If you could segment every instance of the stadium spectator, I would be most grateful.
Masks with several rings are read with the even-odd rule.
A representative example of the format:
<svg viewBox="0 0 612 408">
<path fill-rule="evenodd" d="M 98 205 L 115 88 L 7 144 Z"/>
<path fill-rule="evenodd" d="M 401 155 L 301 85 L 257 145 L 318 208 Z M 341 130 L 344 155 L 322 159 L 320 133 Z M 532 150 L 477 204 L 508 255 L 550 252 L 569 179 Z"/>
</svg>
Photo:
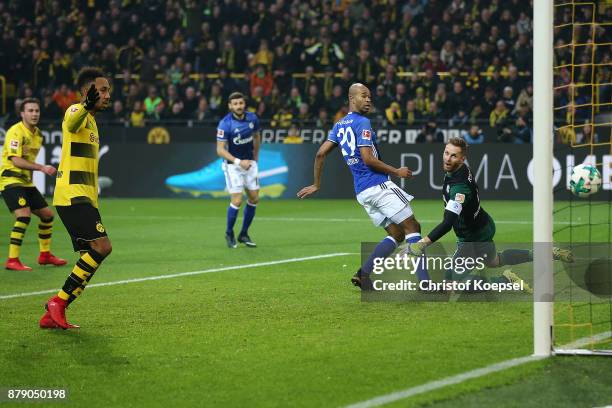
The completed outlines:
<svg viewBox="0 0 612 408">
<path fill-rule="evenodd" d="M 301 144 L 303 143 L 303 139 L 300 134 L 300 132 L 297 125 L 296 124 L 292 124 L 289 129 L 288 132 L 287 136 L 284 138 L 283 143 L 286 144 Z"/>
<path fill-rule="evenodd" d="M 120 48 L 117 52 L 117 67 L 119 70 L 140 71 L 143 58 L 144 54 L 143 50 L 136 45 L 136 38 L 130 37 L 126 45 Z"/>
<path fill-rule="evenodd" d="M 53 94 L 52 98 L 60 109 L 62 113 L 66 111 L 67 108 L 78 100 L 76 92 L 70 90 L 66 84 L 62 84 L 58 90 Z"/>
<path fill-rule="evenodd" d="M 129 122 L 132 127 L 144 127 L 146 123 L 145 117 L 145 113 L 143 105 L 141 101 L 135 101 L 133 105 L 133 109 L 130 113 Z"/>
<path fill-rule="evenodd" d="M 267 69 L 266 65 L 260 64 L 255 67 L 254 71 L 250 77 L 250 96 L 254 97 L 256 87 L 261 87 L 263 96 L 268 96 L 274 86 L 274 81 L 271 73 Z"/>
<path fill-rule="evenodd" d="M 150 86 L 148 90 L 148 95 L 144 101 L 145 110 L 145 114 L 148 119 L 155 120 L 159 120 L 160 116 L 163 111 L 165 107 L 164 101 L 162 99 L 158 94 L 155 86 Z"/>
<path fill-rule="evenodd" d="M 495 108 L 490 114 L 489 123 L 491 127 L 495 127 L 502 123 L 508 115 L 508 110 L 503 100 L 499 100 L 496 104 Z"/>
<path fill-rule="evenodd" d="M 508 110 L 508 111 L 513 112 L 515 108 L 516 103 L 513 97 L 513 88 L 510 86 L 506 86 L 503 90 L 502 99 Z"/>
<path fill-rule="evenodd" d="M 251 0 L 235 3 L 212 0 L 201 13 L 198 1 L 168 2 L 161 6 L 152 3 L 110 0 L 107 7 L 81 13 L 78 2 L 62 2 L 34 7 L 27 14 L 3 13 L 1 19 L 5 28 L 0 39 L 0 71 L 17 90 L 17 97 L 25 97 L 25 87 L 35 87 L 35 96 L 43 97 L 47 91 L 53 94 L 64 84 L 71 86 L 76 69 L 96 63 L 114 77 L 114 99 L 120 99 L 130 111 L 148 85 L 156 85 L 158 94 L 165 95 L 165 85 L 175 85 L 181 97 L 190 86 L 206 95 L 212 121 L 226 112 L 226 99 L 230 92 L 238 90 L 254 92 L 256 86 L 263 86 L 265 113 L 270 119 L 281 104 L 277 101 L 294 100 L 291 107 L 296 115 L 302 102 L 310 105 L 311 121 L 315 122 L 320 107 L 326 108 L 329 116 L 334 116 L 345 103 L 336 93 L 335 86 L 339 85 L 343 94 L 355 80 L 382 86 L 389 101 L 377 103 L 380 112 L 396 101 L 406 117 L 408 100 L 415 100 L 415 112 L 426 114 L 432 101 L 439 107 L 439 123 L 446 123 L 463 108 L 471 121 L 489 117 L 506 87 L 511 87 L 515 106 L 509 109 L 515 115 L 523 104 L 532 104 L 525 78 L 531 69 L 532 52 L 530 7 L 515 1 L 509 3 L 485 0 L 415 0 L 376 3 L 339 1 L 329 5 L 318 2 L 279 2 L 269 5 Z M 272 100 L 268 98 L 273 87 L 253 82 L 253 75 L 245 75 L 245 69 L 263 64 L 280 91 Z M 557 113 L 559 117 L 569 115 L 581 122 L 591 117 L 590 108 L 572 107 Z M 555 65 L 571 64 L 571 46 L 555 49 Z M 572 90 L 576 106 L 591 102 L 591 96 Z M 185 95 L 182 108 L 192 118 L 198 96 L 187 103 Z M 470 98 L 453 97 L 454 82 L 461 80 L 464 93 Z M 609 60 L 610 46 L 600 46 L 596 57 Z M 602 68 L 597 74 L 599 83 L 609 83 L 610 73 Z M 568 70 L 562 68 L 557 85 L 569 84 Z M 577 63 L 589 63 L 590 53 L 578 50 Z M 571 35 L 560 32 L 557 45 L 571 44 Z M 566 102 L 572 100 L 570 90 L 557 94 L 557 102 Z M 125 70 L 141 78 L 123 83 L 120 77 Z M 588 79 L 589 67 L 577 71 L 576 80 Z M 576 30 L 581 41 L 588 41 L 588 30 L 584 27 Z M 313 101 L 309 92 L 313 83 L 317 85 L 318 101 Z M 609 96 L 609 86 L 601 85 L 600 98 Z M 604 38 L 609 30 L 601 26 L 596 38 Z M 145 104 L 146 115 L 154 120 L 162 111 L 153 114 Z M 446 81 L 446 97 L 438 85 Z M 219 94 L 213 90 L 215 81 L 220 81 Z M 480 109 L 473 108 L 476 98 L 481 105 Z M 289 96 L 298 87 L 298 96 Z M 166 114 L 172 111 L 172 105 L 168 105 Z M 488 71 L 488 78 L 479 74 Z M 416 74 L 404 76 L 404 71 Z"/>
<path fill-rule="evenodd" d="M 226 102 L 222 94 L 222 90 L 221 83 L 216 81 L 212 84 L 210 93 L 208 99 L 209 108 L 214 119 L 221 118 L 226 110 Z"/>
<path fill-rule="evenodd" d="M 317 118 L 315 124 L 316 127 L 325 130 L 329 130 L 333 125 L 330 118 L 327 110 L 325 107 L 321 107 L 319 110 Z"/>
<path fill-rule="evenodd" d="M 391 102 L 390 106 L 386 109 L 385 110 L 385 117 L 387 122 L 391 125 L 397 125 L 399 121 L 402 117 L 402 113 L 401 108 L 399 103 L 394 101 L 395 102 Z"/>
<path fill-rule="evenodd" d="M 466 113 L 466 111 L 462 108 L 460 108 L 458 112 L 449 120 L 449 127 L 460 128 L 464 128 L 469 122 L 469 117 Z"/>
<path fill-rule="evenodd" d="M 196 110 L 193 115 L 193 118 L 197 121 L 202 122 L 208 119 L 212 116 L 210 113 L 207 100 L 205 97 L 201 96 L 198 100 L 198 106 Z"/>
<path fill-rule="evenodd" d="M 514 139 L 514 143 L 522 144 L 527 143 L 532 143 L 532 133 L 531 128 L 529 125 L 528 118 L 524 116 L 519 115 L 516 119 L 515 125 L 513 131 Z"/>
<path fill-rule="evenodd" d="M 593 132 L 593 128 L 592 124 L 587 121 L 582 126 L 578 127 L 575 138 L 575 143 L 582 144 L 590 144 L 599 142 L 599 136 L 597 133 Z"/>
<path fill-rule="evenodd" d="M 61 119 L 64 113 L 53 99 L 53 95 L 47 91 L 44 95 L 41 107 L 40 106 L 41 113 L 41 117 L 45 117 L 49 119 Z"/>
<path fill-rule="evenodd" d="M 420 112 L 416 109 L 416 105 L 414 100 L 408 100 L 406 104 L 406 112 L 404 116 L 405 117 L 405 121 L 408 126 L 415 126 L 419 124 L 422 120 L 422 116 Z"/>
<path fill-rule="evenodd" d="M 109 122 L 114 125 L 122 126 L 126 126 L 128 122 L 127 116 L 128 115 L 124 108 L 123 102 L 120 100 L 115 100 L 113 103 L 112 114 L 112 118 Z"/>
<path fill-rule="evenodd" d="M 467 145 L 479 144 L 483 143 L 485 139 L 482 131 L 478 125 L 471 125 L 469 130 L 463 130 L 461 133 L 461 137 L 469 144 Z"/>
<path fill-rule="evenodd" d="M 293 114 L 282 105 L 279 110 L 274 114 L 270 123 L 272 127 L 284 128 L 288 128 L 292 123 L 293 118 Z"/>
<path fill-rule="evenodd" d="M 249 64 L 251 66 L 255 66 L 261 64 L 268 68 L 271 68 L 273 63 L 274 58 L 274 54 L 269 50 L 268 45 L 268 41 L 264 39 L 260 42 L 258 50 L 252 58 Z"/>
<path fill-rule="evenodd" d="M 428 120 L 424 125 L 421 131 L 418 135 L 416 139 L 416 143 L 434 143 L 432 142 L 442 143 L 444 140 L 444 136 L 442 132 L 439 128 L 435 120 Z"/>
</svg>

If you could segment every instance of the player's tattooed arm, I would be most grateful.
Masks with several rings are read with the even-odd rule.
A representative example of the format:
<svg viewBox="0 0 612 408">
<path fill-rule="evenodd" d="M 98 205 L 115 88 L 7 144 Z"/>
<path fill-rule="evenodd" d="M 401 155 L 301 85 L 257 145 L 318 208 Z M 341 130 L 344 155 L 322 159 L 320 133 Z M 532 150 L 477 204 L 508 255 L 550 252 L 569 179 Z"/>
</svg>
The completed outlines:
<svg viewBox="0 0 612 408">
<path fill-rule="evenodd" d="M 327 140 L 321 145 L 315 157 L 314 170 L 314 181 L 312 185 L 302 188 L 297 194 L 298 198 L 302 199 L 307 197 L 317 192 L 320 188 L 321 178 L 324 162 L 327 155 L 330 152 L 337 146 L 337 144 Z"/>
<path fill-rule="evenodd" d="M 363 160 L 366 165 L 376 171 L 401 178 L 408 178 L 412 177 L 412 171 L 406 167 L 396 168 L 385 163 L 380 160 L 375 156 L 373 152 L 372 147 L 368 146 L 361 146 L 360 149 L 360 153 Z"/>
</svg>

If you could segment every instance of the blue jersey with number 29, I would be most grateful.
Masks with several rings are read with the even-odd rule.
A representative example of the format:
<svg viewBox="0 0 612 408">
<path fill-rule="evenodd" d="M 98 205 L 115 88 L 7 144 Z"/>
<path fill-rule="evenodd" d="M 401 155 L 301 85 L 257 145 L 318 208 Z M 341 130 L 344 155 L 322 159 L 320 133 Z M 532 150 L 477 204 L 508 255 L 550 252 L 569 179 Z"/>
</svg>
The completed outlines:
<svg viewBox="0 0 612 408">
<path fill-rule="evenodd" d="M 375 157 L 378 157 L 378 152 L 376 148 L 376 136 L 371 126 L 370 120 L 358 113 L 353 112 L 349 112 L 346 116 L 336 123 L 330 132 L 327 140 L 339 145 L 343 156 L 352 173 L 354 179 L 355 193 L 358 194 L 366 189 L 383 183 L 389 180 L 388 175 L 376 171 L 367 166 L 363 161 L 360 152 L 360 147 L 370 147 Z"/>
</svg>

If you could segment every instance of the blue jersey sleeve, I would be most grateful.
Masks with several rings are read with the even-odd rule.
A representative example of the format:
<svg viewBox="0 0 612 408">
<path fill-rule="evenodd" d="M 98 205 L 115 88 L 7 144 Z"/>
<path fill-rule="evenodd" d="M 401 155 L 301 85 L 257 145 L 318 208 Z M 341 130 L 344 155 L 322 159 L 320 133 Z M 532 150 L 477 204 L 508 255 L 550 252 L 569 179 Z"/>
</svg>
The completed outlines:
<svg viewBox="0 0 612 408">
<path fill-rule="evenodd" d="M 365 118 L 359 121 L 355 126 L 356 135 L 355 135 L 358 147 L 371 146 L 373 145 L 372 140 L 373 135 L 373 131 L 371 126 L 370 119 Z"/>
<path fill-rule="evenodd" d="M 253 132 L 255 133 L 259 132 L 261 128 L 260 121 L 258 117 L 259 116 L 254 115 L 254 127 Z"/>
<path fill-rule="evenodd" d="M 217 129 L 217 140 L 220 141 L 227 141 L 231 131 L 228 123 L 229 122 L 224 119 L 222 119 L 219 123 Z"/>
<path fill-rule="evenodd" d="M 336 125 L 329 131 L 328 135 L 327 140 L 333 143 L 338 144 L 339 144 L 339 141 L 337 139 L 337 127 Z"/>
</svg>

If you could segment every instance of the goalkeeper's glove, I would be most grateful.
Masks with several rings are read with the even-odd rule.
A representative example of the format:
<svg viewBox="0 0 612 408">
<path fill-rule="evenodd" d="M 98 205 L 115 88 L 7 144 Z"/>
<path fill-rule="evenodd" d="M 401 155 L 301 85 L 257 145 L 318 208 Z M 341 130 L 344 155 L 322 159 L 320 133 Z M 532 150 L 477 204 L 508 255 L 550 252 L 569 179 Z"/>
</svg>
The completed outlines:
<svg viewBox="0 0 612 408">
<path fill-rule="evenodd" d="M 413 256 L 418 257 L 422 256 L 426 247 L 427 246 L 425 242 L 419 241 L 420 242 L 413 243 L 409 243 L 404 247 L 400 253 L 400 255 L 409 255 Z"/>
<path fill-rule="evenodd" d="M 94 85 L 93 83 L 87 92 L 85 100 L 83 104 L 85 109 L 89 111 L 93 110 L 95 108 L 96 104 L 100 99 L 100 97 L 99 93 L 96 88 L 95 84 Z"/>
</svg>

